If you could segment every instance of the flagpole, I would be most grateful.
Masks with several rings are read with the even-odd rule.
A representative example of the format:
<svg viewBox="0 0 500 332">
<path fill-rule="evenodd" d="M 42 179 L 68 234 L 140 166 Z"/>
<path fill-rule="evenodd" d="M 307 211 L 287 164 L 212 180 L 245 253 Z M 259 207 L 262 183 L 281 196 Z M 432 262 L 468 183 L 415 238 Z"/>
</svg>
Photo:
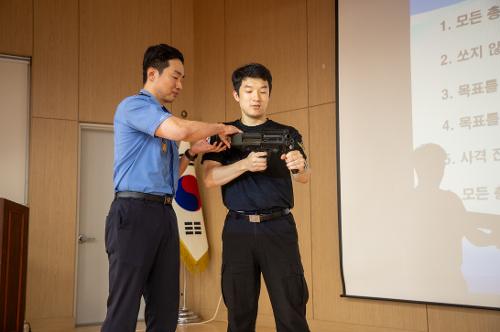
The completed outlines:
<svg viewBox="0 0 500 332">
<path fill-rule="evenodd" d="M 186 290 L 187 286 L 186 279 L 186 268 L 184 264 L 182 264 L 183 266 L 183 290 L 181 294 L 183 298 L 183 304 L 181 308 L 179 310 L 178 321 L 178 325 L 186 325 L 190 323 L 200 322 L 200 317 L 194 312 L 190 310 L 186 307 Z"/>
<path fill-rule="evenodd" d="M 186 269 L 184 263 L 183 265 L 183 304 L 182 308 L 186 308 Z"/>
</svg>

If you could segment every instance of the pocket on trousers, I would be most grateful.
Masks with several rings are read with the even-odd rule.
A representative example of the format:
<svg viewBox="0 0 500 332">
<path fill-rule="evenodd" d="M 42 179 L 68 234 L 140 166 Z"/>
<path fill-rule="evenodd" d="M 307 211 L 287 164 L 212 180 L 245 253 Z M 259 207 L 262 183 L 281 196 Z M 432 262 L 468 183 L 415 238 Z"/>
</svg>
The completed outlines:
<svg viewBox="0 0 500 332">
<path fill-rule="evenodd" d="M 114 253 L 116 249 L 116 233 L 114 225 L 115 225 L 116 221 L 117 220 L 113 220 L 118 217 L 115 213 L 111 212 L 110 212 L 106 218 L 105 223 L 105 248 L 106 252 L 108 255 Z"/>
<path fill-rule="evenodd" d="M 292 264 L 290 267 L 290 274 L 285 277 L 285 282 L 287 294 L 289 301 L 295 306 L 299 306 L 304 305 L 308 302 L 309 294 L 307 284 L 305 279 L 304 274 L 303 268 L 301 264 Z"/>
<path fill-rule="evenodd" d="M 254 271 L 252 267 L 247 264 L 229 263 L 225 263 L 222 267 L 222 275 L 221 279 L 223 299 L 228 309 L 235 311 L 241 311 L 245 312 L 253 308 L 253 304 L 257 295 L 256 292 L 256 283 L 254 279 Z"/>
<path fill-rule="evenodd" d="M 226 231 L 227 233 L 227 229 L 229 226 L 229 221 L 230 223 L 229 215 L 225 215 L 227 216 L 225 217 L 223 226 L 221 234 L 221 238 L 224 239 L 225 237 Z"/>
<path fill-rule="evenodd" d="M 156 217 L 151 213 L 152 207 L 148 209 L 147 201 L 137 200 L 131 200 L 126 203 L 122 210 L 116 210 L 120 217 L 115 219 L 114 229 L 116 233 L 116 249 L 118 260 L 122 263 L 128 264 L 134 267 L 140 267 L 148 264 L 154 255 L 152 251 L 157 245 L 158 238 L 161 233 L 154 228 Z M 155 207 L 160 205 L 156 204 Z"/>
<path fill-rule="evenodd" d="M 150 243 L 148 243 L 137 236 L 137 230 L 126 228 L 118 228 L 117 231 L 117 244 L 118 258 L 120 262 L 126 263 L 136 267 L 140 267 L 144 264 L 146 256 L 146 252 L 148 251 Z"/>
</svg>

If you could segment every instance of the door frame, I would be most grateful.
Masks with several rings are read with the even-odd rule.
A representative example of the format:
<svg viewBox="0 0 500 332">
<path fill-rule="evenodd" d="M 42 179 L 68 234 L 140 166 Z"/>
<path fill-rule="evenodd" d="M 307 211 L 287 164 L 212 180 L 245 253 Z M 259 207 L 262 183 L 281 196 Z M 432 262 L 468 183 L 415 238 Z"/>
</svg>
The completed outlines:
<svg viewBox="0 0 500 332">
<path fill-rule="evenodd" d="M 81 154 L 82 148 L 81 143 L 82 131 L 86 129 L 109 132 L 114 132 L 114 126 L 109 124 L 81 123 L 79 123 L 78 136 L 78 146 L 77 179 L 77 203 L 76 216 L 75 239 L 75 264 L 74 269 L 75 273 L 74 284 L 74 292 L 73 315 L 75 324 L 76 326 L 77 312 L 77 306 L 78 284 L 78 273 L 79 251 L 79 245 L 78 238 L 80 231 L 80 196 Z"/>
</svg>

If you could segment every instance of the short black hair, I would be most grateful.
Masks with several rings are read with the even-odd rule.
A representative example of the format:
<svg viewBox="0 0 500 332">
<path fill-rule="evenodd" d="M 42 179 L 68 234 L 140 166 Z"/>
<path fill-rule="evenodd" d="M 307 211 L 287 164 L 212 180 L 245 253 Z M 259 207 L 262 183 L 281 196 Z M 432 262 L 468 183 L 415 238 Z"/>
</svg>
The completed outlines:
<svg viewBox="0 0 500 332">
<path fill-rule="evenodd" d="M 272 86 L 272 76 L 270 71 L 264 65 L 257 63 L 251 63 L 240 67 L 235 70 L 232 75 L 232 80 L 233 88 L 239 96 L 239 90 L 241 86 L 242 81 L 246 78 L 258 78 L 268 82 L 269 88 L 269 95 L 271 94 Z"/>
<path fill-rule="evenodd" d="M 169 65 L 168 61 L 174 59 L 179 59 L 184 65 L 184 58 L 182 53 L 177 49 L 173 47 L 166 44 L 159 44 L 148 47 L 144 54 L 143 65 L 143 84 L 146 83 L 147 77 L 147 72 L 148 68 L 152 67 L 158 70 L 161 75 L 164 69 L 168 67 Z"/>
</svg>

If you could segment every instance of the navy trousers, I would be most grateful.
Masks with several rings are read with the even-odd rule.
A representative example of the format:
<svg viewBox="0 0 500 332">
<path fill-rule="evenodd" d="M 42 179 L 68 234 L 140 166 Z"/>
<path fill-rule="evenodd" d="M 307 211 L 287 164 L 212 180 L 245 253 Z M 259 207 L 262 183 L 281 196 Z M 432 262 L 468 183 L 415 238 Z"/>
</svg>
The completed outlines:
<svg viewBox="0 0 500 332">
<path fill-rule="evenodd" d="M 222 292 L 225 303 L 228 309 L 228 332 L 254 332 L 257 314 L 262 274 L 269 294 L 278 332 L 308 332 L 309 328 L 306 319 L 306 304 L 308 300 L 308 291 L 300 256 L 296 226 L 292 213 L 275 219 L 258 223 L 254 223 L 227 215 L 225 222 L 223 232 Z"/>
<path fill-rule="evenodd" d="M 144 296 L 146 305 L 145 312 L 146 332 L 175 332 L 177 323 L 179 302 L 179 237 L 176 216 L 172 206 L 146 200 L 129 198 L 116 198 L 112 203 L 109 214 L 106 220 L 105 240 L 109 263 L 109 294 L 107 304 L 107 313 L 101 332 L 135 332 L 141 297 Z"/>
</svg>

